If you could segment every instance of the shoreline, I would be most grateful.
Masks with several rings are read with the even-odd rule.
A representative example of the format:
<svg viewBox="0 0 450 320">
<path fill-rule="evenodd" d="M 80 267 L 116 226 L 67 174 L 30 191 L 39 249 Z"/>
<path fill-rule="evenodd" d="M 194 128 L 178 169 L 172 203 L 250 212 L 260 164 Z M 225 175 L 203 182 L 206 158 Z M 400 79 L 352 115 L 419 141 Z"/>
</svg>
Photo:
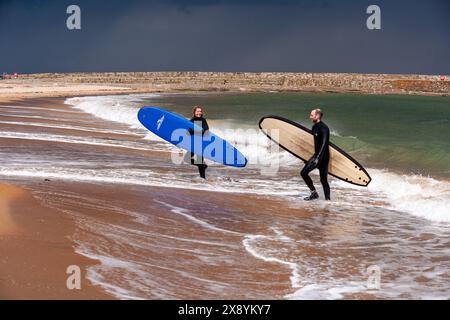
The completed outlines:
<svg viewBox="0 0 450 320">
<path fill-rule="evenodd" d="M 355 223 L 355 213 L 335 212 L 323 205 L 313 211 L 290 204 L 279 198 L 238 193 L 227 193 L 198 189 L 85 182 L 42 175 L 38 177 L 25 176 L 21 177 L 5 176 L 3 182 L 21 187 L 7 187 L 11 195 L 6 200 L 0 221 L 8 226 L 0 237 L 4 254 L 0 262 L 0 299 L 112 299 L 132 297 L 146 297 L 151 299 L 172 298 L 199 298 L 216 296 L 212 282 L 229 289 L 221 298 L 288 298 L 303 281 L 296 277 L 297 268 L 302 268 L 304 260 L 290 259 L 276 253 L 291 248 L 289 257 L 306 257 L 313 269 L 315 259 L 327 259 L 335 256 L 320 246 L 329 237 L 341 240 L 346 237 L 358 239 L 366 224 Z M 31 106 L 29 113 L 69 121 L 75 128 L 86 123 L 91 127 L 106 129 L 95 133 L 95 137 L 112 137 L 106 131 L 111 124 L 81 112 L 63 114 L 71 107 L 64 104 L 65 98 L 49 97 L 17 100 L 18 112 Z M 5 152 L 20 152 L 46 155 L 56 148 L 68 157 L 82 157 L 91 148 L 80 144 L 69 145 L 55 141 L 11 140 L 1 138 Z M 79 265 L 82 271 L 82 291 L 71 291 L 66 288 L 67 275 L 66 270 L 69 265 Z M 103 146 L 97 151 L 100 160 L 102 151 L 114 153 L 114 157 L 136 156 L 146 160 L 163 155 Z M 342 298 L 377 298 L 363 292 L 341 294 Z M 63 128 L 48 127 L 45 132 L 61 135 L 74 133 Z M 350 263 L 351 275 L 365 281 L 356 264 Z M 305 241 L 315 245 L 290 248 L 289 241 Z M 158 295 L 159 290 L 138 289 L 142 280 L 147 284 L 143 288 L 157 288 L 167 290 L 167 295 Z M 23 129 L 28 133 L 41 133 L 42 129 L 30 126 Z M 248 279 L 242 284 L 237 277 L 229 277 L 238 271 Z M 408 215 L 406 220 L 415 225 L 419 219 Z M 18 130 L 16 125 L 5 124 L 5 130 Z M 77 136 L 90 136 L 94 134 L 79 130 Z M 126 125 L 114 123 L 114 129 L 125 129 Z M 121 286 L 123 279 L 132 280 L 126 287 Z M 378 215 L 363 215 L 363 219 L 371 219 Z M 264 251 L 265 245 L 272 245 L 272 251 Z M 129 294 L 120 293 L 121 288 L 128 288 Z M 31 118 L 23 121 L 32 123 L 40 121 Z M 284 222 L 293 227 L 280 229 Z M 125 136 L 131 141 L 137 137 Z M 58 120 L 46 120 L 52 124 Z M 321 279 L 315 279 L 317 285 Z"/>
</svg>

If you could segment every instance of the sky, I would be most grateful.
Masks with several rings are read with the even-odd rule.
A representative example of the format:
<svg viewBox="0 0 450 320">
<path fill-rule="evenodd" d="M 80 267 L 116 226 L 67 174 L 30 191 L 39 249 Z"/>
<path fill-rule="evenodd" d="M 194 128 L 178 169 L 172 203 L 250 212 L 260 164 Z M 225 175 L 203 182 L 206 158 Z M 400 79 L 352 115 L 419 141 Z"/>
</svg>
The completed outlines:
<svg viewBox="0 0 450 320">
<path fill-rule="evenodd" d="M 282 72 L 346 72 L 367 73 L 450 74 L 450 0 L 343 0 L 339 1 L 319 0 L 192 0 L 108 0 L 0 0 L 0 72 L 36 73 L 41 72 L 171 71 Z M 381 12 L 381 30 L 369 30 L 365 24 L 369 16 L 365 11 L 369 5 L 379 5 Z M 78 5 L 81 10 L 81 30 L 69 30 L 66 25 L 68 5 Z"/>
</svg>

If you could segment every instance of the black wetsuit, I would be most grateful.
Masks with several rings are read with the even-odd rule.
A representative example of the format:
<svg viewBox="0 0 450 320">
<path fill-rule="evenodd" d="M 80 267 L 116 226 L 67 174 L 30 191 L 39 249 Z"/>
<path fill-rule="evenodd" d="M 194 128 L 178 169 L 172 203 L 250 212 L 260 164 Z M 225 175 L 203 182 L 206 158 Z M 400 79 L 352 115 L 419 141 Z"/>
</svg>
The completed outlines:
<svg viewBox="0 0 450 320">
<path fill-rule="evenodd" d="M 205 179 L 206 177 L 205 173 L 207 166 L 204 162 L 204 161 L 203 157 L 199 156 L 195 160 L 195 155 L 194 153 L 190 153 L 191 163 L 192 165 L 196 165 L 198 167 L 199 173 L 201 178 Z M 202 132 L 202 136 L 204 135 L 207 130 L 209 130 L 209 127 L 207 121 L 202 117 L 193 117 L 189 120 L 195 124 L 200 126 L 200 122 L 201 122 Z M 191 128 L 189 131 L 191 135 L 195 133 L 194 132 Z"/>
<path fill-rule="evenodd" d="M 308 160 L 305 165 L 300 174 L 311 191 L 315 191 L 315 188 L 309 174 L 314 169 L 319 169 L 320 175 L 320 181 L 323 187 L 326 200 L 330 200 L 330 188 L 327 180 L 329 159 L 329 127 L 321 121 L 313 125 L 312 130 L 314 137 L 315 152 L 311 159 Z"/>
</svg>

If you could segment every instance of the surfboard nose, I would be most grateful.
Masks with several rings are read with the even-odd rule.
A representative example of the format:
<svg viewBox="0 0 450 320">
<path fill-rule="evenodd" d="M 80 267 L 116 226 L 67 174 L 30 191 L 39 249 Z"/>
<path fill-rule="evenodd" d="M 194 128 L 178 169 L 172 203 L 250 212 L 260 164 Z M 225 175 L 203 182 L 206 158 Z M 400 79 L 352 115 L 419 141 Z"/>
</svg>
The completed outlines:
<svg viewBox="0 0 450 320">
<path fill-rule="evenodd" d="M 158 109 L 155 107 L 149 106 L 145 106 L 141 108 L 140 108 L 137 114 L 137 117 L 139 121 L 142 125 L 148 129 L 150 129 L 149 126 L 150 123 L 149 120 L 152 116 L 152 113 L 156 113 Z"/>
<path fill-rule="evenodd" d="M 147 113 L 146 111 L 147 107 L 142 107 L 138 112 L 137 116 L 139 121 L 142 123 L 142 120 L 146 118 L 146 113 Z"/>
</svg>

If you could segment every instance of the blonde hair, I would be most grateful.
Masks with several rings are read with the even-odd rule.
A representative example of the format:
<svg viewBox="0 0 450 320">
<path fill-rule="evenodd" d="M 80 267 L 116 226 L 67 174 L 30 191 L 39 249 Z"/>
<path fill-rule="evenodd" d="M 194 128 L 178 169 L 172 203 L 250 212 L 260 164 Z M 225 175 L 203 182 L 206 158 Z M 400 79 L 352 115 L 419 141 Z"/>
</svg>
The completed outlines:
<svg viewBox="0 0 450 320">
<path fill-rule="evenodd" d="M 194 117 L 195 115 L 195 113 L 197 109 L 201 109 L 204 116 L 205 114 L 205 113 L 202 106 L 201 105 L 197 105 L 192 108 L 192 113 Z"/>
<path fill-rule="evenodd" d="M 323 114 L 322 110 L 318 108 L 313 110 L 315 113 L 315 114 L 319 114 L 320 116 L 320 120 L 322 118 Z"/>
</svg>

